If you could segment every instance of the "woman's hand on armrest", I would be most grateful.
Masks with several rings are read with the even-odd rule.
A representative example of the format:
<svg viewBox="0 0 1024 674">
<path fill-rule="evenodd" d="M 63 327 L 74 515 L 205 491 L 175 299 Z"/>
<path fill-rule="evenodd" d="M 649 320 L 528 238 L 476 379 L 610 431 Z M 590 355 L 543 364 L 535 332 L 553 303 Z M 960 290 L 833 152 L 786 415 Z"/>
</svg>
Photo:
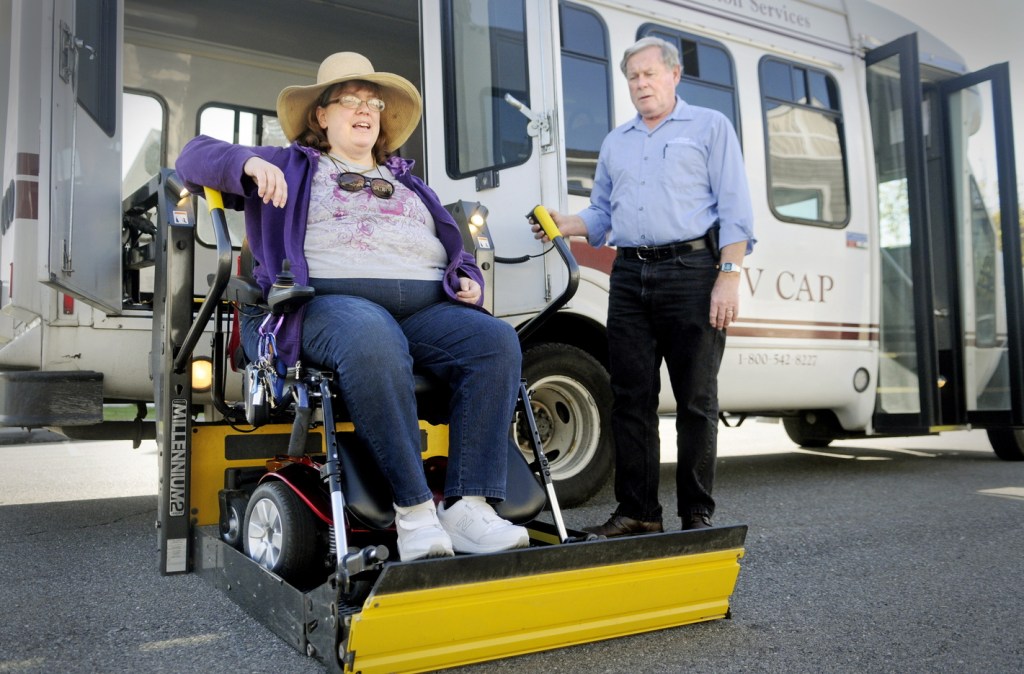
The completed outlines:
<svg viewBox="0 0 1024 674">
<path fill-rule="evenodd" d="M 247 160 L 243 166 L 243 170 L 246 175 L 253 179 L 257 187 L 257 192 L 265 204 L 270 202 L 276 207 L 284 207 L 287 202 L 288 189 L 283 172 L 276 166 L 259 157 L 255 156 Z"/>
<path fill-rule="evenodd" d="M 475 280 L 464 277 L 460 277 L 460 290 L 455 293 L 459 300 L 468 304 L 476 305 L 479 302 L 482 292 L 481 286 Z"/>
</svg>

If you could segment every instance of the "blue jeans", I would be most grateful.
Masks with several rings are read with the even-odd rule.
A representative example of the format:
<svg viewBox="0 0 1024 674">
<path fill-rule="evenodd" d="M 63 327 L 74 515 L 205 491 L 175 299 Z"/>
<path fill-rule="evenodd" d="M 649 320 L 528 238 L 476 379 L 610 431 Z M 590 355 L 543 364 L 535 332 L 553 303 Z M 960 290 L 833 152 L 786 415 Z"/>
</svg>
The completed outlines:
<svg viewBox="0 0 1024 674">
<path fill-rule="evenodd" d="M 311 279 L 318 294 L 305 306 L 301 356 L 305 363 L 333 370 L 358 436 L 373 455 L 391 485 L 397 506 L 410 506 L 432 498 L 422 467 L 420 434 L 414 388 L 413 366 L 432 375 L 450 387 L 449 450 L 444 497 L 476 495 L 499 501 L 505 498 L 508 442 L 521 373 L 521 349 L 513 327 L 480 310 L 448 301 L 439 282 L 366 279 Z M 255 353 L 259 320 L 247 319 L 243 324 L 243 342 L 250 357 Z"/>
<path fill-rule="evenodd" d="M 676 401 L 678 515 L 713 514 L 715 504 L 711 495 L 715 469 L 718 417 L 717 377 L 725 345 L 725 333 L 709 325 L 710 295 L 718 274 L 711 252 L 703 250 L 656 262 L 616 258 L 611 275 L 608 320 L 609 360 L 613 398 L 612 425 L 616 448 L 615 496 L 618 502 L 617 514 L 645 521 L 662 521 L 662 509 L 658 496 L 660 457 L 658 404 L 661 385 L 660 368 L 664 358 Z"/>
</svg>

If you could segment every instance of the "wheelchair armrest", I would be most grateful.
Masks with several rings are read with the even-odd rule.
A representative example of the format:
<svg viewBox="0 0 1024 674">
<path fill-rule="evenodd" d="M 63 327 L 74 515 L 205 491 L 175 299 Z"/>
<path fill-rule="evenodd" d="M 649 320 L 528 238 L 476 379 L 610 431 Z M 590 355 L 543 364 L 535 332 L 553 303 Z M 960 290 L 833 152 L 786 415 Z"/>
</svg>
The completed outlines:
<svg viewBox="0 0 1024 674">
<path fill-rule="evenodd" d="M 314 296 L 315 292 L 312 287 L 300 285 L 272 286 L 267 299 L 264 304 L 262 288 L 251 278 L 242 276 L 235 276 L 230 278 L 224 293 L 224 299 L 245 306 L 254 306 L 267 305 L 275 315 L 292 312 Z"/>
<path fill-rule="evenodd" d="M 293 312 L 312 298 L 316 291 L 309 286 L 295 284 L 287 285 L 279 285 L 275 283 L 271 288 L 267 297 L 267 304 L 273 314 L 278 315 Z"/>
<path fill-rule="evenodd" d="M 250 277 L 239 276 L 235 276 L 229 279 L 224 295 L 227 301 L 241 305 L 248 305 L 253 306 L 260 305 L 263 301 L 263 295 L 262 290 L 256 282 Z"/>
</svg>

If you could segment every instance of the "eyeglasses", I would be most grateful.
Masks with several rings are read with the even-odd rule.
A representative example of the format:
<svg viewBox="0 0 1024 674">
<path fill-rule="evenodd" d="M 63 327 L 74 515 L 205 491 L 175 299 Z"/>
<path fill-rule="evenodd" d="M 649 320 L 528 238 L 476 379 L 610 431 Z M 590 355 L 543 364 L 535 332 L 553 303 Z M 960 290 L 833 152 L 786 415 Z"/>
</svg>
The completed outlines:
<svg viewBox="0 0 1024 674">
<path fill-rule="evenodd" d="M 357 192 L 366 188 L 375 196 L 382 199 L 390 199 L 394 193 L 394 185 L 389 181 L 381 177 L 368 178 L 362 174 L 351 172 L 343 172 L 338 176 L 337 181 L 338 186 L 342 189 L 349 192 Z"/>
<path fill-rule="evenodd" d="M 352 94 L 345 94 L 340 97 L 329 101 L 324 107 L 337 103 L 344 108 L 354 110 L 358 109 L 362 103 L 366 103 L 368 109 L 377 112 L 382 112 L 385 108 L 385 103 L 382 99 L 374 97 L 364 100 Z"/>
</svg>

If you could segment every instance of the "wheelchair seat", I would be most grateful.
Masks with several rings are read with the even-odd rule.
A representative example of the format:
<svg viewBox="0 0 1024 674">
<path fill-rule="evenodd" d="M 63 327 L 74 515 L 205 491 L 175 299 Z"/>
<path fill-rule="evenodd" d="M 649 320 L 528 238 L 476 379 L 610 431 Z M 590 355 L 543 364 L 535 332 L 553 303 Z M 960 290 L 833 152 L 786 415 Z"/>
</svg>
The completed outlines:
<svg viewBox="0 0 1024 674">
<path fill-rule="evenodd" d="M 390 485 L 371 454 L 365 448 L 355 433 L 337 433 L 338 457 L 341 465 L 340 480 L 348 514 L 365 527 L 372 529 L 387 529 L 394 522 L 393 495 Z M 530 522 L 542 511 L 548 501 L 545 491 L 517 445 L 510 436 L 507 447 L 508 462 L 506 499 L 494 505 L 496 512 L 502 517 L 518 524 Z M 445 384 L 424 373 L 414 373 L 418 418 L 434 425 L 448 423 L 449 392 Z M 270 311 L 273 304 L 264 301 L 262 290 L 251 275 L 243 273 L 253 268 L 247 244 L 243 244 L 239 274 L 230 279 L 224 294 L 225 299 L 238 307 L 258 307 L 264 311 Z M 248 363 L 239 335 L 240 323 L 236 310 L 228 350 L 232 368 L 243 370 Z M 425 465 L 429 485 L 435 492 L 443 491 L 444 465 L 433 457 Z M 335 424 L 352 420 L 337 390 L 332 387 L 333 396 L 330 407 Z M 302 369 L 309 375 L 292 384 L 308 387 L 328 369 L 307 363 Z M 286 313 L 294 310 L 310 297 L 300 294 L 275 308 L 275 313 Z M 293 420 L 293 438 L 297 432 L 306 432 L 296 426 L 309 423 L 309 415 L 296 414 L 293 408 L 287 415 Z M 307 399 L 315 399 L 307 389 Z"/>
<path fill-rule="evenodd" d="M 339 435 L 339 458 L 342 465 L 341 482 L 349 514 L 366 527 L 373 529 L 386 529 L 394 522 L 393 495 L 390 486 L 371 455 L 362 446 L 354 434 Z M 546 504 L 545 492 L 516 444 L 510 439 L 508 443 L 508 469 L 506 485 L 506 499 L 493 505 L 499 516 L 517 524 L 523 524 L 532 520 L 542 511 Z M 443 486 L 444 465 L 430 463 L 434 460 L 429 458 L 426 465 L 428 483 L 433 490 Z"/>
</svg>

